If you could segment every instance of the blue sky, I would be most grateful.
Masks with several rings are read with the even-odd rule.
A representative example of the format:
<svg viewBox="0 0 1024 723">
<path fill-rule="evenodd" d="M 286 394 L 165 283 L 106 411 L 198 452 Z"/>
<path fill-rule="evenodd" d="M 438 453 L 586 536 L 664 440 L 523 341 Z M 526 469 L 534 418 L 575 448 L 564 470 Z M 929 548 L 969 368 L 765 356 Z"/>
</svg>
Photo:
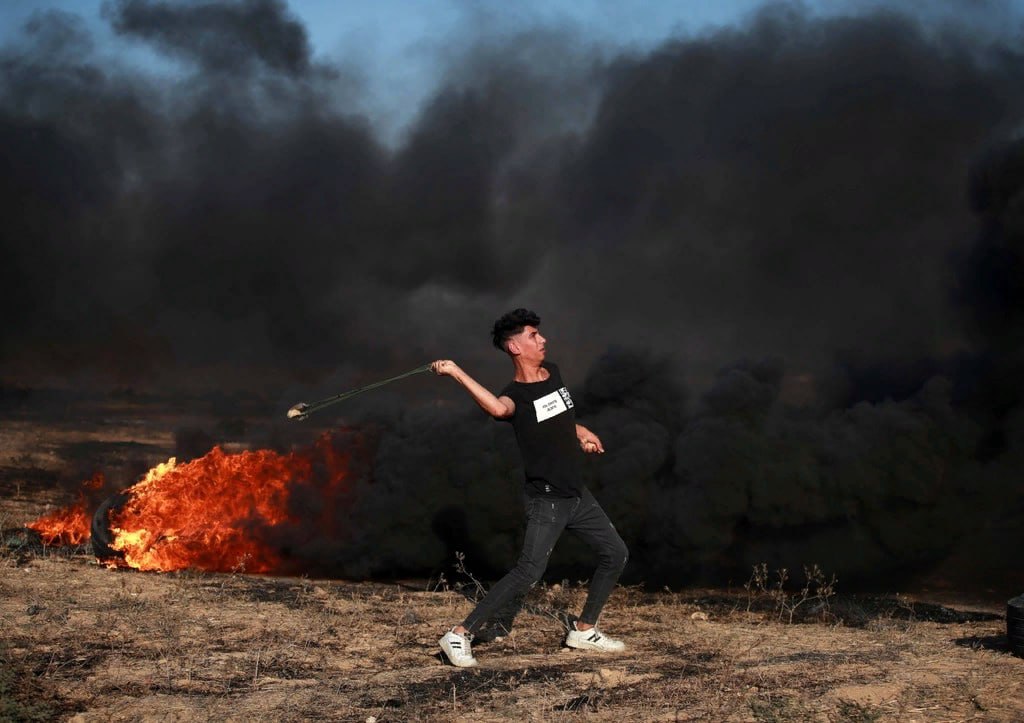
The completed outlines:
<svg viewBox="0 0 1024 723">
<path fill-rule="evenodd" d="M 572 24 L 589 37 L 618 46 L 641 46 L 653 44 L 676 32 L 692 33 L 737 23 L 764 2 L 760 0 L 522 0 L 514 3 L 459 0 L 376 0 L 372 2 L 337 0 L 285 0 L 291 11 L 304 22 L 317 53 L 336 56 L 354 41 L 390 60 L 414 55 L 417 47 L 445 36 L 470 18 L 486 21 L 490 31 L 508 31 L 539 24 Z M 894 0 L 803 0 L 802 6 L 823 14 L 849 13 L 880 6 L 890 6 L 925 15 L 956 15 L 969 22 L 971 14 L 988 25 L 999 26 L 1024 20 L 1024 4 L 1018 0 Z M 97 27 L 105 26 L 101 18 L 102 0 L 4 0 L 0 5 L 0 36 L 10 37 L 33 12 L 50 8 L 78 14 Z"/>
<path fill-rule="evenodd" d="M 372 2 L 333 0 L 287 0 L 288 9 L 304 23 L 316 58 L 343 67 L 364 86 L 365 109 L 384 136 L 397 134 L 436 85 L 446 50 L 462 47 L 472 38 L 499 37 L 540 26 L 568 28 L 582 41 L 614 52 L 625 48 L 642 51 L 676 35 L 694 35 L 742 22 L 764 2 L 760 0 L 688 0 L 675 2 L 642 0 L 524 0 L 514 3 L 461 0 L 376 0 Z M 979 32 L 996 32 L 1024 21 L 1024 0 L 960 0 L 952 3 L 933 0 L 900 0 L 894 3 L 841 0 L 804 0 L 802 7 L 822 15 L 848 14 L 880 5 L 891 5 L 913 13 L 977 24 Z M 97 38 L 99 52 L 129 59 L 134 64 L 159 70 L 161 61 L 150 50 L 114 36 L 102 16 L 103 0 L 4 0 L 0 5 L 0 40 L 6 43 L 16 39 L 25 21 L 36 11 L 57 10 L 79 15 Z"/>
<path fill-rule="evenodd" d="M 736 23 L 762 4 L 763 0 L 690 0 L 686 2 L 651 2 L 643 0 L 526 0 L 514 3 L 455 0 L 379 0 L 368 2 L 349 0 L 287 0 L 288 9 L 303 22 L 317 59 L 344 64 L 360 73 L 370 93 L 386 106 L 392 105 L 387 96 L 401 96 L 401 105 L 408 108 L 410 98 L 428 95 L 442 53 L 454 43 L 463 43 L 469 35 L 500 36 L 537 26 L 571 27 L 584 39 L 610 49 L 650 47 L 676 33 L 691 33 Z M 147 51 L 114 36 L 102 17 L 103 0 L 3 0 L 0 4 L 0 37 L 7 41 L 16 37 L 25 21 L 36 11 L 55 10 L 76 14 L 85 21 L 108 52 L 153 62 Z M 847 4 L 838 0 L 817 0 L 807 6 L 833 12 Z"/>
<path fill-rule="evenodd" d="M 348 2 L 336 0 L 290 0 L 286 3 L 293 13 L 304 21 L 312 42 L 319 53 L 334 55 L 350 41 L 362 41 L 390 58 L 397 58 L 422 43 L 446 34 L 470 16 L 485 17 L 498 29 L 512 29 L 538 23 L 572 23 L 593 37 L 623 44 L 650 44 L 677 30 L 696 31 L 712 26 L 734 23 L 761 4 L 761 0 L 691 0 L 687 2 L 646 2 L 642 0 L 620 0 L 613 2 L 599 0 L 549 1 L 526 0 L 517 3 L 469 2 L 462 0 L 378 0 L 374 2 Z M 36 10 L 56 9 L 77 14 L 99 26 L 102 0 L 5 0 L 0 6 L 0 19 L 7 35 L 15 33 L 22 22 Z M 849 3 L 836 0 L 818 0 L 807 5 L 831 12 L 846 7 Z"/>
<path fill-rule="evenodd" d="M 372 66 L 385 67 L 395 63 L 418 65 L 428 62 L 429 50 L 471 24 L 479 32 L 501 34 L 539 25 L 566 25 L 577 29 L 583 36 L 610 47 L 648 47 L 678 33 L 691 34 L 738 23 L 763 4 L 765 0 L 521 0 L 515 3 L 462 0 L 358 0 L 286 0 L 287 7 L 304 23 L 317 56 L 335 58 L 358 54 Z M 804 0 L 799 4 L 821 15 L 846 14 L 886 5 L 921 15 L 953 18 L 991 30 L 1024 22 L 1024 0 L 837 0 Z M 6 40 L 18 34 L 24 21 L 36 11 L 54 9 L 79 15 L 117 48 L 100 14 L 104 0 L 4 0 L 0 5 L 0 37 Z"/>
</svg>

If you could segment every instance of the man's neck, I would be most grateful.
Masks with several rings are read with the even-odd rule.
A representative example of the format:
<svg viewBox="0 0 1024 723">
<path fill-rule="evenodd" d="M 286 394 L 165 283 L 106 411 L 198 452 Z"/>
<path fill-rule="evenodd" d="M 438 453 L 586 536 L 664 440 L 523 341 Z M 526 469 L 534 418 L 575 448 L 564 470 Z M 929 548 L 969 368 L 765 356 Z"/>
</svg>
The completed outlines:
<svg viewBox="0 0 1024 723">
<path fill-rule="evenodd" d="M 521 383 L 533 383 L 546 380 L 550 376 L 548 371 L 542 367 L 542 361 L 525 360 L 518 356 L 513 358 L 515 369 L 514 380 Z"/>
</svg>

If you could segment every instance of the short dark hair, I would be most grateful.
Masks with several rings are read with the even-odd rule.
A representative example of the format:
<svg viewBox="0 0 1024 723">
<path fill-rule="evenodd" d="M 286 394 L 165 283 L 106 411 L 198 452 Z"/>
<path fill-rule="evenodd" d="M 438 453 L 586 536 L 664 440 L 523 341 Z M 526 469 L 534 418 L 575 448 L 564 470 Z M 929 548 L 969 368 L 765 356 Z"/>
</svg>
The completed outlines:
<svg viewBox="0 0 1024 723">
<path fill-rule="evenodd" d="M 506 352 L 505 342 L 511 337 L 521 333 L 526 326 L 540 327 L 540 317 L 534 312 L 523 308 L 519 308 L 505 314 L 495 321 L 492 331 L 492 340 L 495 347 Z"/>
</svg>

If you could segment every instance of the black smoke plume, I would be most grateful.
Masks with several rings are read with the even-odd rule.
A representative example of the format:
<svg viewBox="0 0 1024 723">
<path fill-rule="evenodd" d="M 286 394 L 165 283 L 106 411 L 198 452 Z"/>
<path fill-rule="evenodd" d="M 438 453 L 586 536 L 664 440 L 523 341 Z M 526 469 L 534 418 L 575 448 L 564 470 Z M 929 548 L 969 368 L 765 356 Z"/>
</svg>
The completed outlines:
<svg viewBox="0 0 1024 723">
<path fill-rule="evenodd" d="M 1003 531 L 1021 528 L 1017 474 L 1021 434 L 1021 129 L 1024 77 L 1019 31 L 973 34 L 894 10 L 817 18 L 796 5 L 769 5 L 736 27 L 671 39 L 648 51 L 606 51 L 564 27 L 482 38 L 465 29 L 438 62 L 438 86 L 396 141 L 382 138 L 352 69 L 314 56 L 304 27 L 278 0 L 115 0 L 103 13 L 115 32 L 156 52 L 169 67 L 150 71 L 107 59 L 75 15 L 40 12 L 0 53 L 0 302 L 0 372 L 7 388 L 132 385 L 144 393 L 252 389 L 283 408 L 336 382 L 352 387 L 442 357 L 453 357 L 495 389 L 508 371 L 485 342 L 489 324 L 501 311 L 524 304 L 537 309 L 587 420 L 607 441 L 609 455 L 587 463 L 591 482 L 634 550 L 630 575 L 650 581 L 734 575 L 753 562 L 819 562 L 850 578 L 926 568 L 945 559 L 1007 561 L 994 547 Z M 520 523 L 514 442 L 455 388 L 420 384 L 401 396 L 359 401 L 352 414 L 378 426 L 374 463 L 359 480 L 352 541 L 308 553 L 346 575 L 433 569 L 454 545 L 472 546 L 482 569 L 502 569 L 513 557 Z M 571 547 L 559 565 L 584 555 Z"/>
</svg>

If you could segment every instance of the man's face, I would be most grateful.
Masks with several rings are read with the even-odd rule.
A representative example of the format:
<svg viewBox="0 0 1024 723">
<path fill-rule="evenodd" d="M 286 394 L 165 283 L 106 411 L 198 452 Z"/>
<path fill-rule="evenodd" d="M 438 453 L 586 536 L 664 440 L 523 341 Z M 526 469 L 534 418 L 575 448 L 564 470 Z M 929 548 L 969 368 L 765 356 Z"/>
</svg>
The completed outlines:
<svg viewBox="0 0 1024 723">
<path fill-rule="evenodd" d="M 525 326 L 522 332 L 509 338 L 509 349 L 515 355 L 519 355 L 529 360 L 543 360 L 545 353 L 546 339 L 542 336 L 537 328 L 532 326 Z"/>
</svg>

